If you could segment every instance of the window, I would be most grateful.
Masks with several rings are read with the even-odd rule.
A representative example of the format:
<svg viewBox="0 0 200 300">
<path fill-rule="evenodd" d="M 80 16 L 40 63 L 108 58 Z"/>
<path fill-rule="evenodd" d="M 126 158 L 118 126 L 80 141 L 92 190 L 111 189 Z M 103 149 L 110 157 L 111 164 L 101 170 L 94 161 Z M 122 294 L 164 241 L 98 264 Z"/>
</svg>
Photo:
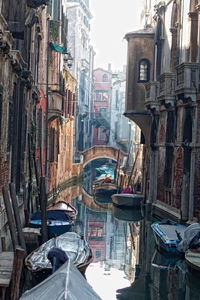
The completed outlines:
<svg viewBox="0 0 200 300">
<path fill-rule="evenodd" d="M 138 81 L 141 82 L 145 82 L 149 81 L 150 69 L 150 64 L 148 60 L 146 59 L 142 59 L 141 61 L 140 59 L 139 66 L 139 76 Z"/>
<path fill-rule="evenodd" d="M 100 112 L 99 115 L 103 117 L 106 117 L 106 108 L 101 107 L 99 111 Z"/>
<path fill-rule="evenodd" d="M 100 93 L 96 93 L 96 101 L 101 101 L 102 99 L 102 94 Z"/>
<path fill-rule="evenodd" d="M 99 126 L 98 133 L 98 140 L 105 141 L 106 137 L 105 129 L 102 125 L 100 128 Z"/>
<path fill-rule="evenodd" d="M 104 82 L 108 82 L 108 75 L 106 74 L 104 74 L 102 78 L 103 83 Z"/>
<path fill-rule="evenodd" d="M 100 258 L 101 256 L 101 251 L 102 250 L 98 249 L 96 251 L 96 258 Z"/>
</svg>

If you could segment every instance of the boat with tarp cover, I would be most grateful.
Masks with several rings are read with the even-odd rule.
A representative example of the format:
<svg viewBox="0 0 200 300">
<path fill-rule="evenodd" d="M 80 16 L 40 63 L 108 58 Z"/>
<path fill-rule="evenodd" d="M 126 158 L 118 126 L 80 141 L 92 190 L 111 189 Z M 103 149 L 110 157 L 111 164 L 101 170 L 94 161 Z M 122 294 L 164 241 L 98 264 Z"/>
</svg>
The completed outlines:
<svg viewBox="0 0 200 300">
<path fill-rule="evenodd" d="M 155 222 L 151 225 L 157 246 L 159 250 L 163 250 L 167 252 L 168 253 L 178 254 L 180 255 L 181 253 L 177 248 L 181 240 L 183 239 L 185 230 L 187 227 L 184 225 L 178 224 L 171 220 L 165 219 L 160 222 Z"/>
<path fill-rule="evenodd" d="M 84 277 L 80 273 L 74 265 L 73 260 L 69 259 L 51 275 L 42 282 L 31 289 L 26 291 L 21 297 L 20 300 L 32 300 L 36 299 L 45 300 L 88 300 L 101 300 L 101 299 L 92 288 Z"/>
<path fill-rule="evenodd" d="M 55 238 L 49 240 L 38 248 L 30 253 L 25 260 L 25 264 L 29 271 L 30 271 L 36 282 L 40 282 L 49 276 L 52 272 L 52 266 L 47 256 L 50 249 L 54 248 L 58 248 L 64 251 L 69 259 L 70 259 L 82 274 L 82 275 L 86 275 L 85 274 L 86 269 L 93 259 L 92 251 L 87 241 L 82 237 L 78 234 L 74 232 L 67 232 Z"/>
<path fill-rule="evenodd" d="M 71 219 L 71 217 L 63 212 L 59 211 L 47 211 L 47 224 L 48 238 L 51 238 L 55 236 L 58 236 L 66 232 L 70 231 L 70 230 L 72 226 L 73 222 Z M 29 222 L 29 227 L 33 228 L 37 228 L 41 229 L 42 224 L 41 217 L 41 212 L 38 212 L 31 214 Z"/>
</svg>

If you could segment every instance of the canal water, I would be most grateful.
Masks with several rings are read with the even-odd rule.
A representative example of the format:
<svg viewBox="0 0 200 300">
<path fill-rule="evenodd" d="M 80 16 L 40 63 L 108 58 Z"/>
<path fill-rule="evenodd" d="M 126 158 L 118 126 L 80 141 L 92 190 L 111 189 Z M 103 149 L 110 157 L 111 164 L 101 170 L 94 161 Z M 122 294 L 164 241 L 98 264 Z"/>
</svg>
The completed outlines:
<svg viewBox="0 0 200 300">
<path fill-rule="evenodd" d="M 86 277 L 88 282 L 103 300 L 116 300 L 114 299 L 126 300 L 200 300 L 200 275 L 198 276 L 188 269 L 184 259 L 167 255 L 157 251 L 152 231 L 151 225 L 155 220 L 151 218 L 151 213 L 147 212 L 144 206 L 136 210 L 121 209 L 113 206 L 111 199 L 106 203 L 105 199 L 93 199 L 91 191 L 87 192 L 80 186 L 78 196 L 72 198 L 71 203 L 77 208 L 78 213 L 74 228 L 78 233 L 83 234 L 88 241 L 93 253 L 94 258 L 92 263 L 88 267 L 86 271 Z"/>
<path fill-rule="evenodd" d="M 184 260 L 179 257 L 173 257 L 157 251 L 151 227 L 153 221 L 151 217 L 143 208 L 133 211 L 121 209 L 114 207 L 111 203 L 107 205 L 100 203 L 98 209 L 98 202 L 92 199 L 96 205 L 85 202 L 85 192 L 77 198 L 72 200 L 72 204 L 78 209 L 77 219 L 75 225 L 75 230 L 81 234 L 83 234 L 88 241 L 93 253 L 94 258 L 92 263 L 88 267 L 86 273 L 86 277 L 89 283 L 103 300 L 113 300 L 117 299 L 124 300 L 200 300 L 200 275 L 193 274 L 188 268 Z"/>
</svg>

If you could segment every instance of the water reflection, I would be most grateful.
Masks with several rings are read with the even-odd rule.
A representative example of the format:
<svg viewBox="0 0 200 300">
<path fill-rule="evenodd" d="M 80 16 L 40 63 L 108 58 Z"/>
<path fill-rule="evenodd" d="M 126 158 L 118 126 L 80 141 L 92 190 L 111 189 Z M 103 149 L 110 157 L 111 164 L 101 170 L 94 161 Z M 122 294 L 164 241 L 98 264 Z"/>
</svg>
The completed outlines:
<svg viewBox="0 0 200 300">
<path fill-rule="evenodd" d="M 154 220 L 149 212 L 144 208 L 137 210 L 125 210 L 113 206 L 112 203 L 99 203 L 90 195 L 79 187 L 79 192 L 72 191 L 75 196 L 71 203 L 77 208 L 78 212 L 75 228 L 77 232 L 83 234 L 87 239 L 92 250 L 94 257 L 93 263 L 90 264 L 86 272 L 86 276 L 88 281 L 103 300 L 111 300 L 115 299 L 126 300 L 140 299 L 151 300 L 200 300 L 200 291 L 199 278 L 190 271 L 187 266 L 184 259 L 178 257 L 168 256 L 163 253 L 157 251 L 154 240 L 151 225 Z"/>
</svg>

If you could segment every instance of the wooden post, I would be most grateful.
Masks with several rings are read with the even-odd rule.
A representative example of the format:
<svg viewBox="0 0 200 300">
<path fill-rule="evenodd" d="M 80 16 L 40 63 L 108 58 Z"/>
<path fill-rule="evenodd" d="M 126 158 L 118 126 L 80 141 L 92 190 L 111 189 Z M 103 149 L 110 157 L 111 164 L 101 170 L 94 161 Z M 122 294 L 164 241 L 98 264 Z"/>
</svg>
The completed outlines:
<svg viewBox="0 0 200 300">
<path fill-rule="evenodd" d="M 128 166 L 130 154 L 131 148 L 132 143 L 130 141 L 129 150 L 126 163 L 124 173 L 122 182 L 120 186 L 121 190 L 122 189 L 124 188 L 125 174 L 126 176 Z"/>
<path fill-rule="evenodd" d="M 11 285 L 11 299 L 14 300 L 18 300 L 19 298 L 19 287 L 21 275 L 23 263 L 24 256 L 25 250 L 18 246 L 15 249 L 14 258 L 13 269 Z"/>
<path fill-rule="evenodd" d="M 17 226 L 18 236 L 19 242 L 21 247 L 26 251 L 26 246 L 24 236 L 22 229 L 22 227 L 19 212 L 18 203 L 15 190 L 15 186 L 14 183 L 10 183 L 9 186 L 10 190 L 10 194 L 12 202 L 13 209 L 15 218 L 16 226 Z"/>
<path fill-rule="evenodd" d="M 117 185 L 117 173 L 118 169 L 119 159 L 120 149 L 118 149 L 117 162 L 115 170 L 114 179 L 116 180 L 114 180 Z"/>
<path fill-rule="evenodd" d="M 47 225 L 47 215 L 46 211 L 47 207 L 47 198 L 45 186 L 45 177 L 41 177 L 40 180 L 40 200 L 41 218 L 41 229 L 42 239 L 42 243 L 46 242 L 48 240 Z"/>
<path fill-rule="evenodd" d="M 13 247 L 14 250 L 17 245 L 18 245 L 17 233 L 16 232 L 15 220 L 13 214 L 10 200 L 9 195 L 8 188 L 5 186 L 3 186 L 2 191 L 5 205 L 8 221 L 9 226 L 10 230 L 10 231 Z"/>
<path fill-rule="evenodd" d="M 6 241 L 5 237 L 1 237 L 1 241 L 2 251 L 6 251 Z"/>
<path fill-rule="evenodd" d="M 139 148 L 136 154 L 135 160 L 132 168 L 130 176 L 128 182 L 128 187 L 130 185 L 133 174 L 135 170 L 137 160 L 139 155 L 140 149 L 141 148 Z"/>
</svg>

